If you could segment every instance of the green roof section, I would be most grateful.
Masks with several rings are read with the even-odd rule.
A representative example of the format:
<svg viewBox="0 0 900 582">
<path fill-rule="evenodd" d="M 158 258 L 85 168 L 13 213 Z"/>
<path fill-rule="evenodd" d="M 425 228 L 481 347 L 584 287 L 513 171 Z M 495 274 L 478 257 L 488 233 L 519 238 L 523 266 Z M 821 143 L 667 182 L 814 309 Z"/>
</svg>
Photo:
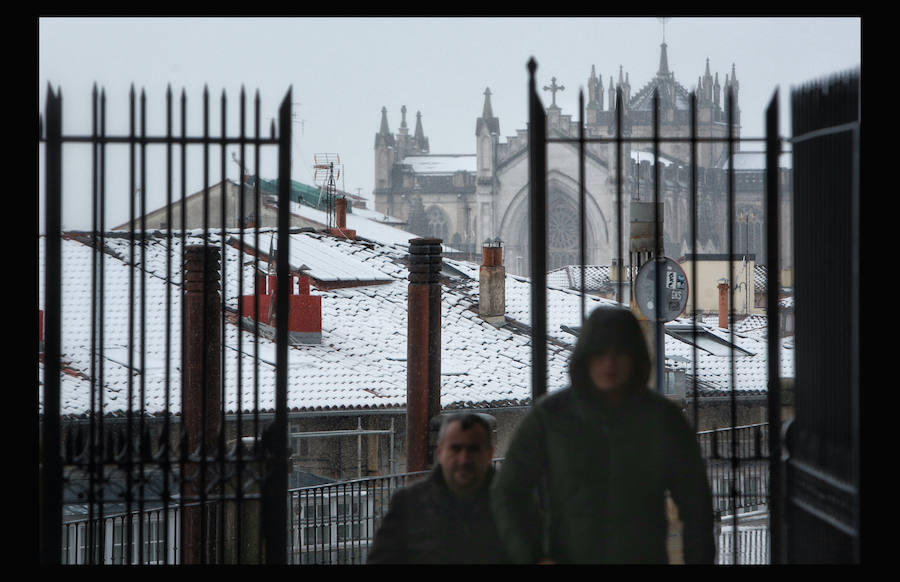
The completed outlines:
<svg viewBox="0 0 900 582">
<path fill-rule="evenodd" d="M 292 202 L 296 202 L 320 210 L 326 210 L 327 206 L 328 198 L 324 190 L 318 187 L 311 186 L 291 179 L 290 198 Z M 248 181 L 249 185 L 254 185 L 257 180 L 259 180 L 260 190 L 268 193 L 275 194 L 278 192 L 278 179 L 268 180 L 254 176 L 249 176 Z M 352 212 L 352 200 L 347 199 L 348 212 Z"/>
</svg>

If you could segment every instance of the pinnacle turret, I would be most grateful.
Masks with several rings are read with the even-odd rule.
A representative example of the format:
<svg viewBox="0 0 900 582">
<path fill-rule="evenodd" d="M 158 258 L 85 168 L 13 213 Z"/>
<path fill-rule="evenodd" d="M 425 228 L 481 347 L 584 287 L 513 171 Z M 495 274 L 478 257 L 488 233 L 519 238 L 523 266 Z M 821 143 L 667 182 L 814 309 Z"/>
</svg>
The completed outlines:
<svg viewBox="0 0 900 582">
<path fill-rule="evenodd" d="M 387 109 L 383 106 L 381 112 L 382 114 L 380 128 L 379 134 L 386 135 L 391 134 L 388 126 L 387 115 Z"/>
<path fill-rule="evenodd" d="M 484 93 L 484 99 L 482 116 L 476 120 L 476 135 L 480 134 L 480 133 L 485 126 L 489 134 L 499 134 L 499 119 L 493 115 L 490 98 L 491 94 L 489 87 L 486 87 Z"/>
<path fill-rule="evenodd" d="M 663 76 L 668 76 L 670 72 L 668 67 L 667 50 L 667 46 L 664 41 L 661 45 L 661 50 L 659 68 L 657 75 L 662 77 Z"/>
</svg>

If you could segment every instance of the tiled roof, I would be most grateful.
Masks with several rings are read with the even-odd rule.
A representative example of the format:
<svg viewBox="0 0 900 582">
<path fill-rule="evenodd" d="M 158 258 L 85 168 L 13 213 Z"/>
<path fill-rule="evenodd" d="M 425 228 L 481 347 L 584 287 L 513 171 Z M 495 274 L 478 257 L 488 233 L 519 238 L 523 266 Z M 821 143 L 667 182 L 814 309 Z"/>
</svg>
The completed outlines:
<svg viewBox="0 0 900 582">
<path fill-rule="evenodd" d="M 310 231 L 292 234 L 291 264 L 309 263 L 302 253 L 320 252 L 322 256 L 352 259 L 353 270 L 370 270 L 391 281 L 385 284 L 312 291 L 322 296 L 322 344 L 292 346 L 289 351 L 288 408 L 297 411 L 378 409 L 404 407 L 406 402 L 407 314 L 408 276 L 405 247 L 334 238 Z M 102 377 L 103 412 L 114 414 L 125 411 L 130 393 L 133 409 L 155 414 L 180 411 L 181 239 L 174 235 L 170 247 L 164 233 L 149 235 L 144 245 L 136 244 L 134 255 L 138 268 L 130 268 L 130 239 L 121 233 L 106 236 L 103 263 L 102 358 L 97 360 L 96 378 Z M 441 326 L 441 401 L 444 408 L 528 405 L 531 395 L 531 289 L 529 280 L 511 275 L 506 278 L 507 317 L 511 324 L 497 328 L 477 316 L 479 264 L 443 259 L 458 274 L 443 277 Z M 91 388 L 91 272 L 98 255 L 77 236 L 62 239 L 63 356 L 68 372 L 62 375 L 62 414 L 79 415 L 89 411 Z M 252 410 L 258 397 L 259 410 L 271 410 L 274 402 L 275 343 L 238 328 L 230 318 L 225 325 L 225 411 Z M 581 294 L 575 291 L 550 288 L 547 295 L 548 349 L 548 391 L 568 385 L 567 361 L 576 337 L 562 328 L 580 326 Z M 234 310 L 238 295 L 252 293 L 254 260 L 226 244 L 224 292 L 227 310 Z M 737 389 L 764 390 L 766 383 L 756 373 L 765 369 L 764 341 L 743 337 L 739 343 L 755 356 L 742 359 Z M 721 388 L 721 364 L 729 359 L 701 354 L 704 382 Z M 667 363 L 680 366 L 689 355 L 675 338 L 666 338 Z M 611 301 L 587 295 L 585 313 Z M 202 231 L 186 232 L 186 244 L 203 244 Z M 43 309 L 43 248 L 40 244 L 40 305 Z M 209 233 L 206 244 L 218 247 L 221 243 L 218 233 Z M 144 289 L 146 318 L 140 317 L 140 295 Z M 129 299 L 136 296 L 133 319 L 129 320 Z M 238 289 L 238 272 L 242 264 L 244 292 Z M 167 288 L 171 310 L 167 316 Z M 167 275 L 167 256 L 172 262 Z"/>
</svg>

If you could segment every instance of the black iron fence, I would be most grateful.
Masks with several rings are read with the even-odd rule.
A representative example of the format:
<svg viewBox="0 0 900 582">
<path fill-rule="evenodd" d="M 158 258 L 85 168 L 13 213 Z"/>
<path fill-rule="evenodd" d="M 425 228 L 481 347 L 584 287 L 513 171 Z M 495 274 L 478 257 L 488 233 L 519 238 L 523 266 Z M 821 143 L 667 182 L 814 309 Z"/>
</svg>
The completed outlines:
<svg viewBox="0 0 900 582">
<path fill-rule="evenodd" d="M 287 561 L 287 303 L 289 295 L 288 212 L 280 212 L 278 225 L 279 261 L 270 265 L 277 276 L 275 393 L 271 400 L 260 405 L 258 384 L 226 386 L 225 319 L 228 288 L 225 227 L 237 213 L 238 245 L 243 251 L 248 217 L 260 217 L 260 193 L 245 184 L 243 168 L 260 167 L 263 154 L 276 149 L 279 184 L 277 206 L 289 207 L 291 120 L 291 94 L 285 96 L 268 136 L 262 134 L 260 98 L 257 94 L 250 121 L 245 93 L 240 94 L 238 129 L 227 128 L 229 106 L 223 92 L 219 124 L 212 121 L 209 93 L 203 92 L 201 134 L 188 133 L 187 94 L 176 105 L 171 90 L 167 91 L 163 133 L 149 134 L 146 94 L 130 93 L 127 134 L 108 133 L 106 93 L 94 91 L 89 135 L 64 134 L 61 92 L 48 88 L 41 128 L 45 169 L 41 249 L 43 260 L 41 363 L 44 371 L 36 404 L 40 412 L 39 554 L 42 562 L 215 563 L 240 561 L 278 563 Z M 62 289 L 74 276 L 63 277 L 62 196 L 88 181 L 91 230 L 84 235 L 91 250 L 91 267 L 74 275 L 91 288 L 88 322 L 68 319 Z M 115 252 L 107 242 L 109 206 L 128 207 L 126 264 L 129 270 L 127 299 L 109 297 L 105 256 Z M 78 376 L 88 391 L 79 410 L 61 414 L 61 380 L 74 353 L 62 354 L 64 328 L 71 333 L 74 325 L 89 330 L 78 349 L 89 353 Z M 162 273 L 149 273 L 144 233 L 160 224 L 147 224 L 147 194 L 151 186 L 165 192 L 167 261 Z M 227 148 L 241 165 L 240 198 L 227 207 L 222 189 L 221 215 L 212 215 L 210 176 L 219 175 L 219 185 L 225 188 Z M 89 178 L 63 180 L 64 157 L 89 146 Z M 163 365 L 164 397 L 150 406 L 147 396 L 148 367 Z M 188 244 L 188 180 L 202 182 L 191 228 L 202 233 Z M 148 281 L 155 276 L 179 285 L 167 285 L 162 305 L 147 306 Z M 236 421 L 226 426 L 223 393 L 234 392 L 252 406 L 238 406 Z M 165 335 L 164 346 L 150 355 L 147 330 L 155 325 Z M 127 334 L 114 337 L 108 321 L 127 312 Z M 62 526 L 76 512 L 85 514 L 83 523 Z M 125 187 L 110 191 L 106 184 L 124 178 Z M 259 240 L 259 220 L 246 234 Z M 237 287 L 244 290 L 243 269 L 238 266 Z M 259 284 L 252 275 L 247 287 Z M 258 302 L 253 313 L 259 322 Z"/>
<path fill-rule="evenodd" d="M 395 492 L 428 473 L 418 472 L 370 478 L 292 489 L 287 494 L 287 506 L 290 517 L 287 536 L 288 564 L 364 564 L 371 544 Z M 765 449 L 767 426 L 763 424 L 697 433 L 697 438 L 705 460 L 714 498 L 715 514 L 722 525 L 718 539 L 720 546 L 719 563 L 726 563 L 733 558 L 740 563 L 766 563 L 768 527 L 763 516 L 762 525 L 742 527 L 738 533 L 738 553 L 735 557 L 729 516 L 736 512 L 751 516 L 766 515 L 768 508 L 768 466 Z M 139 513 L 109 515 L 96 520 L 79 519 L 63 524 L 61 561 L 65 564 L 180 564 L 182 538 L 178 528 L 166 528 L 164 523 L 179 523 L 184 507 L 176 505 L 167 509 L 157 508 Z M 738 455 L 747 462 L 741 465 L 737 474 L 732 472 L 729 459 L 732 438 L 739 442 Z M 207 505 L 221 520 L 233 514 L 223 499 Z M 235 548 L 235 528 L 226 528 L 225 547 Z M 90 543 L 91 537 L 104 540 L 99 546 Z M 502 471 L 502 459 L 497 459 L 494 465 Z M 93 548 L 96 553 L 91 563 L 88 552 Z"/>
<path fill-rule="evenodd" d="M 180 131 L 174 130 L 175 112 L 171 92 L 167 93 L 166 130 L 161 136 L 146 133 L 146 99 L 131 93 L 128 135 L 107 134 L 105 96 L 95 91 L 90 135 L 64 135 L 61 95 L 50 88 L 41 125 L 45 170 L 41 382 L 39 402 L 41 430 L 39 497 L 40 557 L 45 563 L 211 563 L 225 562 L 360 563 L 394 488 L 406 483 L 407 475 L 287 492 L 287 302 L 289 295 L 289 212 L 278 212 L 277 305 L 274 401 L 260 407 L 255 385 L 246 387 L 247 397 L 255 399 L 247 418 L 239 407 L 235 431 L 226 431 L 224 403 L 217 397 L 229 388 L 220 374 L 226 355 L 222 348 L 226 314 L 226 204 L 222 204 L 217 238 L 210 217 L 210 151 L 218 153 L 220 183 L 226 182 L 226 147 L 237 147 L 243 174 L 246 147 L 252 149 L 257 172 L 262 148 L 277 148 L 279 209 L 290 204 L 290 93 L 286 96 L 268 137 L 261 136 L 259 97 L 256 101 L 253 135 L 246 134 L 245 98 L 241 94 L 239 134 L 228 135 L 224 94 L 218 136 L 210 133 L 208 94 L 204 94 L 202 135 L 188 135 L 186 97 L 181 95 Z M 614 155 L 615 232 L 625 232 L 622 213 L 629 180 L 623 173 L 622 150 L 625 143 L 649 142 L 658 161 L 663 143 L 687 143 L 690 162 L 687 183 L 692 241 L 698 242 L 697 149 L 703 144 L 720 143 L 727 161 L 721 197 L 725 218 L 723 243 L 726 257 L 736 255 L 735 153 L 740 142 L 764 142 L 768 341 L 767 423 L 750 427 L 738 427 L 735 354 L 731 351 L 729 428 L 699 434 L 726 537 L 719 545 L 734 564 L 754 562 L 740 547 L 759 532 L 766 531 L 772 562 L 814 557 L 817 550 L 787 528 L 786 515 L 818 531 L 829 544 L 842 549 L 841 560 L 859 558 L 858 356 L 821 378 L 829 396 L 819 404 L 819 383 L 798 376 L 798 405 L 812 412 L 794 427 L 789 475 L 782 470 L 780 363 L 781 232 L 779 162 L 782 152 L 776 93 L 767 111 L 767 136 L 754 141 L 738 137 L 734 99 L 727 91 L 724 116 L 727 135 L 712 137 L 697 134 L 696 95 L 689 95 L 689 136 L 663 136 L 660 130 L 660 95 L 653 94 L 651 134 L 639 137 L 628 134 L 622 91 L 617 91 L 612 135 L 586 136 L 581 122 L 578 137 L 551 135 L 535 82 L 536 63 L 529 63 L 529 163 L 531 196 L 532 382 L 534 400 L 547 389 L 547 144 L 569 144 L 578 150 L 580 180 L 580 265 L 586 265 L 585 162 L 589 145 L 605 144 Z M 848 229 L 827 228 L 848 235 L 827 248 L 843 245 L 853 275 L 833 299 L 851 311 L 833 331 L 841 338 L 822 365 L 841 362 L 841 353 L 859 353 L 858 304 L 859 127 L 857 79 L 846 92 L 850 114 L 796 128 L 804 167 L 810 170 L 803 207 L 804 233 L 819 231 L 836 216 L 848 217 Z M 180 255 L 169 251 L 165 278 L 184 281 L 180 315 L 167 295 L 164 318 L 183 327 L 167 326 L 163 362 L 185 361 L 179 369 L 166 367 L 165 409 L 155 417 L 145 407 L 147 305 L 143 233 L 148 229 L 146 195 L 148 185 L 147 152 L 155 147 L 164 150 L 168 237 L 175 249 L 174 208 L 186 209 L 187 150 L 202 150 L 202 243 L 192 249 L 186 243 L 185 211 L 181 213 Z M 66 315 L 63 310 L 62 218 L 64 149 L 79 144 L 91 147 L 91 271 L 89 406 L 79 417 L 79 430 L 65 429 L 61 413 L 60 377 L 66 369 L 61 344 Z M 107 192 L 108 154 L 114 147 L 127 149 L 128 263 L 130 269 L 127 350 L 121 399 L 113 406 L 106 391 L 110 345 L 104 324 L 110 306 L 104 292 L 107 204 L 123 194 Z M 809 355 L 832 340 L 806 316 L 826 307 L 811 302 L 825 282 L 818 271 L 801 277 L 800 264 L 814 264 L 825 242 L 811 236 L 798 240 L 798 294 L 802 288 L 810 307 L 797 308 L 797 339 Z M 654 208 L 652 246 L 623 250 L 623 236 L 616 234 L 616 262 L 634 268 L 664 261 L 660 164 L 655 162 L 647 200 Z M 247 196 L 254 208 L 245 208 L 245 181 L 240 179 L 239 246 L 243 251 L 246 219 L 261 216 L 259 189 Z M 815 194 L 822 165 L 838 171 L 826 205 L 818 205 Z M 695 346 L 689 394 L 697 423 L 701 398 Z M 794 100 L 813 119 L 823 116 L 816 96 Z M 654 314 L 656 354 L 663 351 L 665 314 Z M 768 531 L 748 516 L 763 506 L 768 510 Z M 181 422 L 172 422 L 171 404 L 180 399 Z M 664 369 L 659 357 L 655 385 L 663 387 Z M 734 322 L 733 294 L 728 295 L 728 321 Z M 659 306 L 662 288 L 657 277 L 652 287 Z M 799 553 L 785 552 L 787 538 L 798 545 Z M 734 281 L 733 262 L 729 259 L 727 280 Z M 221 278 L 208 276 L 221 265 Z"/>
<path fill-rule="evenodd" d="M 686 144 L 688 163 L 686 186 L 691 249 L 698 249 L 699 187 L 700 164 L 697 153 L 700 146 L 717 145 L 725 162 L 722 182 L 715 192 L 724 222 L 724 236 L 719 239 L 719 249 L 727 258 L 726 284 L 733 287 L 734 272 L 736 208 L 735 155 L 742 143 L 762 142 L 766 151 L 765 189 L 759 192 L 760 203 L 765 200 L 764 212 L 767 231 L 767 283 L 769 330 L 769 370 L 767 420 L 770 434 L 779 435 L 781 430 L 779 330 L 771 323 L 779 320 L 780 275 L 779 160 L 782 143 L 778 133 L 777 92 L 769 105 L 766 138 L 740 138 L 734 91 L 726 86 L 721 132 L 701 136 L 698 130 L 698 96 L 693 92 L 686 96 L 675 95 L 677 88 L 664 86 L 662 80 L 653 90 L 649 111 L 629 112 L 622 87 L 616 87 L 615 104 L 611 103 L 608 135 L 586 135 L 586 113 L 583 91 L 579 96 L 579 122 L 577 136 L 548 129 L 548 109 L 543 106 L 536 83 L 537 62 L 529 61 L 529 142 L 532 300 L 533 398 L 538 399 L 547 389 L 546 352 L 546 280 L 548 185 L 548 145 L 565 143 L 577 151 L 579 195 L 579 265 L 586 266 L 587 184 L 585 166 L 589 147 L 600 145 L 610 148 L 607 165 L 614 189 L 615 233 L 613 260 L 634 270 L 651 267 L 651 291 L 644 302 L 637 297 L 640 274 L 632 281 L 629 295 L 623 293 L 624 278 L 619 280 L 617 298 L 631 297 L 631 308 L 652 327 L 651 354 L 655 361 L 651 381 L 663 393 L 665 384 L 665 323 L 674 319 L 689 305 L 685 303 L 667 313 L 664 308 L 672 298 L 663 275 L 667 270 L 664 243 L 664 201 L 668 195 L 662 177 L 662 147 L 671 144 Z M 713 483 L 717 512 L 731 513 L 732 548 L 739 548 L 739 509 L 744 489 L 756 489 L 755 498 L 762 499 L 763 483 L 753 477 L 761 464 L 777 464 L 780 460 L 777 438 L 765 443 L 771 454 L 763 455 L 759 446 L 749 458 L 738 451 L 745 439 L 734 433 L 722 443 L 711 442 L 711 467 L 716 476 Z M 733 289 L 728 290 L 726 302 L 730 349 L 728 378 L 729 426 L 738 427 L 738 397 L 735 358 L 735 307 Z M 670 109 L 675 99 L 687 100 L 687 131 L 680 134 L 671 127 L 661 132 L 661 91 L 666 91 Z M 648 179 L 626 173 L 625 146 L 649 145 L 653 161 Z M 699 424 L 701 398 L 699 381 L 697 347 L 694 343 L 691 387 L 685 389 L 693 404 L 692 419 Z M 647 202 L 649 227 L 635 224 L 636 201 Z M 697 338 L 697 292 L 691 293 L 693 336 Z M 631 228 L 625 228 L 624 215 L 626 201 L 631 203 Z M 633 132 L 632 121 L 640 117 L 647 126 L 643 132 Z M 698 277 L 696 260 L 686 278 L 696 284 Z M 581 294 L 585 296 L 585 281 L 582 273 Z M 642 228 L 640 239 L 635 236 L 636 226 Z M 776 503 L 774 519 L 781 518 Z M 630 231 L 630 238 L 626 244 L 623 234 Z M 778 472 L 777 466 L 766 472 Z"/>
</svg>

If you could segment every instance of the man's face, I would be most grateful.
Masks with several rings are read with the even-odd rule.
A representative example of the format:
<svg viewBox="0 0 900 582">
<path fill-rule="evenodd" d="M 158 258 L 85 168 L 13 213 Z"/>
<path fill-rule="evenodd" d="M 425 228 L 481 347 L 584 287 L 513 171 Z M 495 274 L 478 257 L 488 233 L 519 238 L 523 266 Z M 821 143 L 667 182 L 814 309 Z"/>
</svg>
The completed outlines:
<svg viewBox="0 0 900 582">
<path fill-rule="evenodd" d="M 631 357 L 625 353 L 614 350 L 610 350 L 601 354 L 593 356 L 589 361 L 589 372 L 590 378 L 595 388 L 604 393 L 616 392 L 622 389 L 630 379 L 632 374 L 633 362 Z"/>
<path fill-rule="evenodd" d="M 452 492 L 458 495 L 469 495 L 478 490 L 490 468 L 494 451 L 488 431 L 481 425 L 475 424 L 463 431 L 461 421 L 452 421 L 447 427 L 446 433 L 437 446 L 437 457 L 445 481 Z"/>
</svg>

